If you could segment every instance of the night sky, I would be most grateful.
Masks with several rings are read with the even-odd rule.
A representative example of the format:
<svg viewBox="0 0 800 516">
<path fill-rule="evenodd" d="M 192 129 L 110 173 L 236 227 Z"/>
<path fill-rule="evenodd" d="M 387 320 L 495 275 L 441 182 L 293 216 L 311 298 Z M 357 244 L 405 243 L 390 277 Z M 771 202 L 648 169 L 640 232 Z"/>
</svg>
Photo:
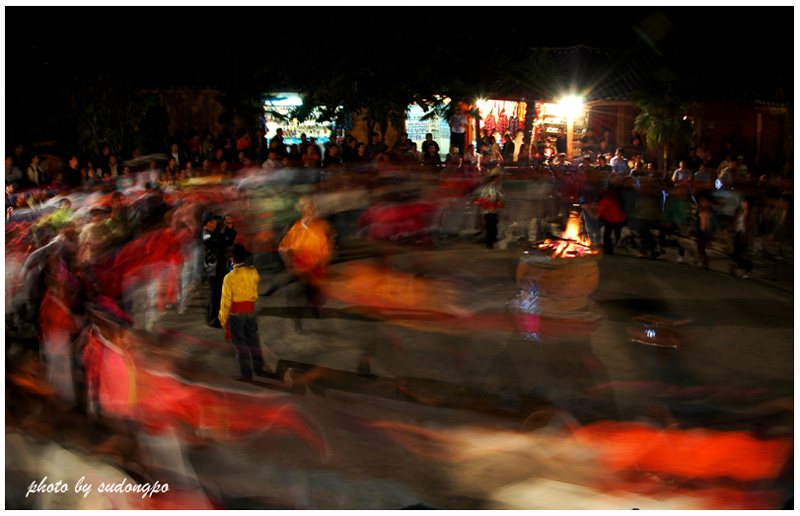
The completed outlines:
<svg viewBox="0 0 800 516">
<path fill-rule="evenodd" d="M 287 47 L 316 53 L 351 52 L 363 59 L 437 59 L 435 46 L 464 50 L 468 63 L 480 66 L 495 56 L 522 53 L 527 46 L 565 47 L 579 44 L 601 48 L 658 50 L 678 73 L 702 73 L 710 81 L 733 81 L 761 86 L 788 85 L 790 91 L 794 72 L 794 7 L 575 7 L 565 8 L 496 6 L 492 7 L 420 6 L 379 8 L 355 6 L 286 8 L 276 7 L 5 7 L 7 136 L 18 126 L 43 98 L 53 95 L 68 74 L 89 79 L 101 73 L 119 76 L 145 87 L 207 86 L 237 88 L 252 75 L 249 68 L 284 58 Z M 447 63 L 442 62 L 442 74 L 459 72 Z"/>
</svg>

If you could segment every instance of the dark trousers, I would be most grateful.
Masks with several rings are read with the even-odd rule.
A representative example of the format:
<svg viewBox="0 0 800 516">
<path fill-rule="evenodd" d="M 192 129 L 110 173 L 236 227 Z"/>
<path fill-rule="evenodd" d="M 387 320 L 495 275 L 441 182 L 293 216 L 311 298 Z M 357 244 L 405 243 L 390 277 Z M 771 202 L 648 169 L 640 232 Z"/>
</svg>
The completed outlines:
<svg viewBox="0 0 800 516">
<path fill-rule="evenodd" d="M 214 275 L 207 278 L 209 289 L 206 322 L 210 325 L 215 325 L 219 324 L 218 316 L 220 308 L 222 291 L 222 287 L 224 275 Z"/>
<path fill-rule="evenodd" d="M 697 235 L 697 250 L 701 265 L 703 268 L 708 269 L 708 265 L 707 256 L 706 250 L 711 240 L 705 232 L 699 231 Z"/>
<path fill-rule="evenodd" d="M 613 254 L 614 245 L 612 242 L 612 230 L 616 238 L 616 242 L 620 242 L 622 223 L 612 223 L 604 220 L 603 247 L 604 253 L 609 255 Z"/>
<path fill-rule="evenodd" d="M 463 155 L 465 147 L 466 133 L 451 133 L 450 142 L 451 145 L 457 145 L 459 154 Z"/>
<path fill-rule="evenodd" d="M 263 368 L 263 358 L 259 343 L 257 329 L 256 316 L 254 312 L 247 314 L 231 314 L 228 319 L 228 328 L 236 353 L 236 358 L 239 368 L 240 376 L 246 379 L 252 379 L 253 371 L 261 371 Z"/>
<path fill-rule="evenodd" d="M 738 267 L 744 269 L 745 273 L 750 273 L 753 268 L 753 262 L 749 255 L 749 246 L 745 236 L 741 233 L 736 233 L 734 237 L 734 243 L 733 258 L 736 262 Z"/>
<path fill-rule="evenodd" d="M 497 241 L 499 213 L 484 213 L 484 220 L 486 235 L 486 247 L 490 249 L 493 248 L 494 243 Z"/>
</svg>

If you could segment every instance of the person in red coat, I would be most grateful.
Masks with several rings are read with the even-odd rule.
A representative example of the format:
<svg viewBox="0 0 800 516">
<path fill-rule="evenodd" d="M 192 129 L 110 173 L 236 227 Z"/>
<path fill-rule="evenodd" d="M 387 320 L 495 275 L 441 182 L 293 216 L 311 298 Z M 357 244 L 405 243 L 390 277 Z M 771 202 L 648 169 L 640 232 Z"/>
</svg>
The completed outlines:
<svg viewBox="0 0 800 516">
<path fill-rule="evenodd" d="M 604 253 L 608 255 L 613 254 L 614 245 L 611 239 L 611 235 L 613 230 L 617 243 L 621 236 L 621 229 L 627 218 L 620 206 L 618 196 L 616 190 L 610 186 L 598 203 L 597 210 L 598 216 L 604 225 L 603 246 Z"/>
</svg>

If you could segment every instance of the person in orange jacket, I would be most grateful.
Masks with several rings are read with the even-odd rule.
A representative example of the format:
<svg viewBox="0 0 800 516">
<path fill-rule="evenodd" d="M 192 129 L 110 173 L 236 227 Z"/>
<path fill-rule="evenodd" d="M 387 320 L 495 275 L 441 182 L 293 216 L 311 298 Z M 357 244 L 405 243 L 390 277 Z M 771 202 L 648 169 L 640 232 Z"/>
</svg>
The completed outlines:
<svg viewBox="0 0 800 516">
<path fill-rule="evenodd" d="M 320 285 L 327 275 L 328 268 L 334 249 L 335 234 L 331 226 L 325 219 L 318 217 L 315 203 L 308 197 L 303 197 L 298 202 L 296 208 L 302 216 L 290 229 L 279 245 L 279 251 L 287 267 L 300 281 L 304 286 L 304 298 L 310 303 L 315 316 L 319 317 L 324 300 Z M 299 315 L 295 319 L 295 331 L 300 334 L 304 332 Z"/>
</svg>

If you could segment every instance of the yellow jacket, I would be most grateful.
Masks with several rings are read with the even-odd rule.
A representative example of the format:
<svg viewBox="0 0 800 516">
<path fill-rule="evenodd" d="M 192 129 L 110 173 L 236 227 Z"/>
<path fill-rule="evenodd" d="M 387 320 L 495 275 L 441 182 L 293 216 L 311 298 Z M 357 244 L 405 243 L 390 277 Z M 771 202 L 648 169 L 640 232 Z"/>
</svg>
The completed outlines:
<svg viewBox="0 0 800 516">
<path fill-rule="evenodd" d="M 312 274 L 315 270 L 327 266 L 330 261 L 334 251 L 333 242 L 334 233 L 329 223 L 321 218 L 315 218 L 308 220 L 300 220 L 295 223 L 280 243 L 279 250 L 283 256 L 287 266 L 296 272 L 303 274 Z"/>
<path fill-rule="evenodd" d="M 232 271 L 225 275 L 223 280 L 222 295 L 218 317 L 221 325 L 226 325 L 230 312 L 231 304 L 235 302 L 242 302 L 247 301 L 256 302 L 258 295 L 259 275 L 255 267 L 241 265 L 235 267 Z"/>
</svg>

